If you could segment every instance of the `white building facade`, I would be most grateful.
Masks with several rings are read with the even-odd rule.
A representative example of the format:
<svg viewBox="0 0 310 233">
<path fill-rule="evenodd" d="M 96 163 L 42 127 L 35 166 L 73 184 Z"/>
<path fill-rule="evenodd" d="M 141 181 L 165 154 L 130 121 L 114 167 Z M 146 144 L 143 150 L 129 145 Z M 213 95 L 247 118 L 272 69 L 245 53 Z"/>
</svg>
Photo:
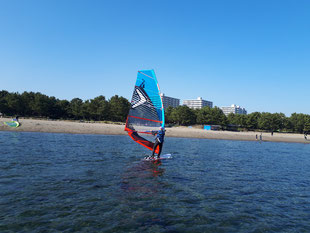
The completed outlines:
<svg viewBox="0 0 310 233">
<path fill-rule="evenodd" d="M 174 107 L 174 108 L 179 106 L 180 104 L 180 99 L 175 98 L 166 96 L 162 93 L 161 92 L 161 97 L 163 102 L 164 108 L 165 109 L 169 107 L 169 106 Z"/>
<path fill-rule="evenodd" d="M 198 99 L 188 100 L 183 100 L 183 105 L 185 105 L 189 107 L 189 108 L 196 109 L 200 109 L 206 106 L 209 106 L 211 109 L 213 106 L 213 102 L 205 100 L 204 100 L 200 97 L 196 98 Z"/>
<path fill-rule="evenodd" d="M 246 115 L 247 114 L 247 110 L 246 112 L 245 108 L 243 108 L 234 104 L 230 105 L 232 106 L 225 107 L 221 107 L 221 108 L 223 112 L 226 116 L 230 114 L 231 113 L 238 114 L 242 114 Z"/>
</svg>

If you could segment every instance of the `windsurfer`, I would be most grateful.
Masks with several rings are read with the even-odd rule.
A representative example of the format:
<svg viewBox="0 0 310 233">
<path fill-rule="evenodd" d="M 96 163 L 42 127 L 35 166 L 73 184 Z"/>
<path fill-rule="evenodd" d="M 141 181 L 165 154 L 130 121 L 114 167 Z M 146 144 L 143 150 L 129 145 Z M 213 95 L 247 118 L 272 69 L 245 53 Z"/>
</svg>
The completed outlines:
<svg viewBox="0 0 310 233">
<path fill-rule="evenodd" d="M 165 129 L 163 127 L 159 127 L 161 128 L 156 132 L 153 132 L 154 135 L 156 135 L 154 146 L 153 145 L 152 157 L 154 157 L 155 151 L 158 145 L 159 148 L 159 151 L 157 157 L 159 158 L 162 150 L 163 142 L 164 144 Z"/>
</svg>

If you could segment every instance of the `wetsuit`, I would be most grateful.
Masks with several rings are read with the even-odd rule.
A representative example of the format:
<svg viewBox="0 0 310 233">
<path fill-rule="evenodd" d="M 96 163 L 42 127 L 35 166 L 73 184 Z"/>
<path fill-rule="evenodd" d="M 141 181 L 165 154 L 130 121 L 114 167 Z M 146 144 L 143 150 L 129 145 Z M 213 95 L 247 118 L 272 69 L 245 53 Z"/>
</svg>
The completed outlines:
<svg viewBox="0 0 310 233">
<path fill-rule="evenodd" d="M 154 156 L 155 151 L 157 147 L 158 146 L 159 146 L 158 159 L 160 156 L 164 140 L 165 132 L 165 130 L 159 130 L 156 134 L 155 142 L 153 147 L 152 156 L 153 158 Z"/>
</svg>

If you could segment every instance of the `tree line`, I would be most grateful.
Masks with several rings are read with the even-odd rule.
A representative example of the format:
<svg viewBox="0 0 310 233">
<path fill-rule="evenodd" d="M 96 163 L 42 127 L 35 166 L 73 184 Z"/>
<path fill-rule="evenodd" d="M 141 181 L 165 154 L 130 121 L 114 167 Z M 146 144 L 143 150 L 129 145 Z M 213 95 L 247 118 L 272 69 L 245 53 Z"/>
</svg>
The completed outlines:
<svg viewBox="0 0 310 233">
<path fill-rule="evenodd" d="M 125 122 L 130 107 L 130 103 L 126 98 L 115 95 L 108 100 L 102 95 L 92 99 L 84 101 L 79 98 L 75 98 L 70 101 L 66 100 L 60 100 L 54 97 L 50 97 L 39 92 L 23 92 L 22 94 L 16 93 L 10 93 L 4 90 L 0 92 L 0 112 L 5 115 L 10 116 L 37 117 L 56 119 L 92 120 L 97 121 L 106 121 Z"/>
<path fill-rule="evenodd" d="M 115 95 L 108 100 L 102 95 L 89 100 L 84 101 L 76 97 L 70 101 L 66 100 L 60 100 L 54 97 L 50 97 L 39 92 L 10 93 L 4 90 L 0 92 L 0 112 L 7 116 L 39 117 L 55 119 L 93 120 L 96 121 L 106 121 L 125 122 L 130 108 L 130 103 L 126 98 Z M 169 107 L 165 110 L 165 115 L 166 123 L 176 125 L 182 125 L 186 126 L 198 124 L 199 125 L 219 125 L 224 129 L 229 129 L 236 128 L 243 130 L 257 130 L 304 133 L 306 132 L 310 133 L 310 115 L 299 113 L 293 113 L 290 117 L 286 117 L 283 113 L 254 112 L 247 115 L 233 114 L 225 115 L 220 108 L 216 107 L 213 108 L 207 107 L 200 109 L 192 109 L 186 106 L 179 106 L 175 108 Z"/>
<path fill-rule="evenodd" d="M 310 133 L 310 115 L 299 113 L 293 113 L 290 117 L 286 117 L 283 113 L 254 112 L 247 115 L 237 114 L 230 113 L 227 117 L 220 108 L 216 107 L 212 108 L 208 107 L 204 107 L 201 109 L 192 109 L 186 106 L 180 106 L 175 108 L 169 107 L 165 111 L 166 122 L 171 124 L 186 125 L 193 125 L 197 124 L 204 125 L 220 125 L 223 129 L 260 130 L 272 132 L 285 132 L 306 133 Z"/>
</svg>

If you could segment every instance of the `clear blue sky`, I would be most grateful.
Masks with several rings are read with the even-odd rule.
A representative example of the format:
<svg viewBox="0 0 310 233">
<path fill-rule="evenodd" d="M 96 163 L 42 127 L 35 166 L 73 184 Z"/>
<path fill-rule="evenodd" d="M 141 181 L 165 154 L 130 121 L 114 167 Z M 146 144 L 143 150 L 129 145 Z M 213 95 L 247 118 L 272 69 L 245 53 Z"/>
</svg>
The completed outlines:
<svg viewBox="0 0 310 233">
<path fill-rule="evenodd" d="M 12 92 L 34 91 L 68 100 L 78 97 L 84 100 L 103 95 L 108 99 L 117 94 L 130 100 L 138 69 L 154 69 L 162 92 L 169 96 L 181 99 L 194 99 L 200 96 L 204 99 L 212 101 L 215 106 L 227 106 L 233 103 L 244 107 L 249 111 L 283 112 L 288 116 L 294 112 L 310 114 L 310 0 L 259 0 L 253 1 L 245 0 L 189 1 L 173 0 L 82 0 L 29 0 L 25 1 L 9 0 L 0 0 L 0 89 Z"/>
</svg>

